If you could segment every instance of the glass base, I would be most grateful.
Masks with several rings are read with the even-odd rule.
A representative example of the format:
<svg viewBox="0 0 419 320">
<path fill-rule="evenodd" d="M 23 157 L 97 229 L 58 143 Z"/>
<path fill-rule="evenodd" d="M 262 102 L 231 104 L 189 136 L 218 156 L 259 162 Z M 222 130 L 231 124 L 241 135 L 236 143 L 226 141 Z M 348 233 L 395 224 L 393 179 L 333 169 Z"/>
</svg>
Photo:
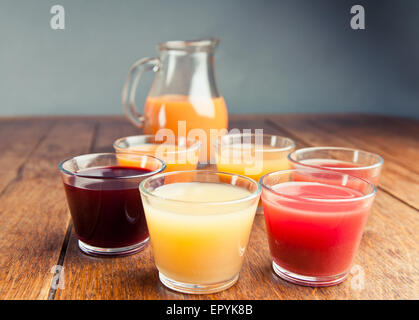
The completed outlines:
<svg viewBox="0 0 419 320">
<path fill-rule="evenodd" d="M 219 292 L 227 289 L 234 285 L 237 281 L 239 277 L 239 273 L 231 279 L 226 281 L 213 284 L 207 284 L 203 285 L 179 282 L 171 279 L 167 277 L 159 271 L 159 277 L 161 282 L 167 287 L 172 290 L 184 293 L 195 294 L 207 294 Z"/>
<path fill-rule="evenodd" d="M 78 245 L 81 251 L 86 254 L 96 256 L 123 256 L 132 254 L 136 253 L 140 251 L 145 247 L 149 240 L 149 237 L 143 241 L 137 244 L 129 246 L 117 248 L 106 248 L 96 247 L 89 245 L 85 243 L 78 239 Z"/>
<path fill-rule="evenodd" d="M 348 277 L 348 273 L 341 274 L 334 276 L 325 276 L 313 277 L 295 274 L 295 273 L 288 271 L 283 268 L 279 266 L 273 261 L 272 265 L 275 272 L 279 277 L 289 282 L 296 284 L 305 286 L 318 287 L 322 287 L 336 285 L 344 281 Z"/>
</svg>

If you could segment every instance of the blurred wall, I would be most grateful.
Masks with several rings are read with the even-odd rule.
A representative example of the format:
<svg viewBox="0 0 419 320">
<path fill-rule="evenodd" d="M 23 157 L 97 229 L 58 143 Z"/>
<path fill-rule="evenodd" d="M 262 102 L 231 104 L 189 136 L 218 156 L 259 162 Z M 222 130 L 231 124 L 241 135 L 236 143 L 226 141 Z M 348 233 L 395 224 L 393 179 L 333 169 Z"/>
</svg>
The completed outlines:
<svg viewBox="0 0 419 320">
<path fill-rule="evenodd" d="M 0 0 L 0 115 L 91 114 L 121 114 L 121 88 L 129 68 L 138 58 L 156 55 L 156 43 L 168 40 L 191 39 L 214 36 L 222 39 L 216 54 L 216 71 L 219 89 L 226 99 L 230 113 L 370 112 L 400 115 L 419 118 L 419 1 L 397 0 L 392 1 L 298 0 L 276 1 L 213 0 L 209 1 L 195 0 L 123 0 L 119 1 L 91 0 Z M 355 4 L 363 4 L 366 12 L 366 30 L 355 31 L 350 28 L 350 7 Z M 66 30 L 52 30 L 50 26 L 50 7 L 56 4 L 64 5 L 66 16 Z M 138 99 L 143 101 L 153 78 L 151 74 L 142 81 L 146 89 L 139 90 Z"/>
</svg>

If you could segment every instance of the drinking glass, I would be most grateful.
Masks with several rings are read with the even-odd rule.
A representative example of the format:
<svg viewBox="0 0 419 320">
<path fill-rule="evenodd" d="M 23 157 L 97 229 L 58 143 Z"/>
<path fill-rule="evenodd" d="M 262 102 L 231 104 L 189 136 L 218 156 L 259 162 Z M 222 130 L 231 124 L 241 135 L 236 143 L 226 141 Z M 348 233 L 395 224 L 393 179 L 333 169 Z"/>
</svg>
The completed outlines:
<svg viewBox="0 0 419 320">
<path fill-rule="evenodd" d="M 218 138 L 214 142 L 215 157 L 218 171 L 227 172 L 246 176 L 257 181 L 265 174 L 273 171 L 290 169 L 291 165 L 287 157 L 289 153 L 295 149 L 295 143 L 292 139 L 281 136 L 265 134 L 259 134 L 241 133 L 239 134 L 231 134 Z M 263 209 L 260 201 L 259 203 L 257 213 L 263 214 Z"/>
<path fill-rule="evenodd" d="M 290 153 L 288 157 L 294 168 L 307 167 L 315 167 L 326 168 L 356 176 L 360 178 L 366 179 L 376 185 L 378 185 L 379 178 L 384 161 L 380 155 L 360 150 L 348 148 L 336 147 L 310 147 L 308 148 L 302 148 Z"/>
<path fill-rule="evenodd" d="M 262 200 L 270 250 L 273 261 L 273 268 L 276 274 L 282 278 L 293 283 L 310 286 L 328 286 L 342 282 L 347 276 L 357 251 L 376 191 L 374 184 L 362 179 L 330 170 L 306 167 L 269 173 L 261 178 L 262 192 Z"/>
<path fill-rule="evenodd" d="M 119 161 L 129 165 L 137 165 L 135 156 L 132 157 L 131 154 L 150 154 L 155 156 L 164 161 L 166 165 L 166 171 L 177 171 L 192 170 L 196 169 L 199 160 L 200 148 L 200 144 L 199 140 L 189 139 L 182 137 L 173 137 L 165 139 L 162 137 L 151 135 L 139 135 L 135 136 L 124 137 L 116 140 L 113 145 L 116 153 L 118 154 Z"/>
<path fill-rule="evenodd" d="M 160 174 L 144 180 L 140 185 L 140 189 L 156 265 L 158 269 L 161 282 L 167 287 L 177 291 L 188 293 L 210 293 L 220 291 L 228 288 L 236 282 L 239 276 L 261 190 L 260 185 L 252 179 L 234 174 L 200 170 L 173 172 Z"/>
<path fill-rule="evenodd" d="M 59 167 L 76 235 L 77 234 L 79 247 L 85 254 L 113 256 L 131 254 L 139 251 L 145 246 L 149 238 L 143 207 L 141 203 L 138 187 L 142 180 L 157 173 L 162 172 L 165 168 L 164 161 L 149 155 L 135 155 L 137 161 L 141 163 L 141 167 L 134 168 L 120 165 L 116 154 L 112 153 L 84 154 L 60 162 Z"/>
<path fill-rule="evenodd" d="M 243 133 L 241 134 L 232 134 L 226 135 L 215 140 L 215 151 L 218 171 L 233 173 L 243 175 L 253 179 L 259 182 L 260 177 L 267 173 L 280 170 L 290 169 L 291 167 L 287 157 L 289 153 L 295 149 L 295 142 L 289 138 L 281 136 L 265 134 L 251 134 Z"/>
</svg>

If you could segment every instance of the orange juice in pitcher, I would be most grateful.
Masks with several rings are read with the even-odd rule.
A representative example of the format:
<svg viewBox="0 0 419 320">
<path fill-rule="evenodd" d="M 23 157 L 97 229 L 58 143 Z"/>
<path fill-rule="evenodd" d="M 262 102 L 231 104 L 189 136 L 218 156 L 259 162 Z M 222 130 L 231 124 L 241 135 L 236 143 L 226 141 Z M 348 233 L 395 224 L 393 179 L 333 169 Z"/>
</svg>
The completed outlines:
<svg viewBox="0 0 419 320">
<path fill-rule="evenodd" d="M 214 73 L 214 55 L 216 47 L 219 41 L 215 39 L 193 41 L 171 41 L 159 44 L 158 49 L 160 56 L 156 58 L 146 58 L 138 61 L 131 69 L 123 89 L 123 105 L 128 118 L 137 126 L 143 128 L 145 134 L 184 136 L 190 139 L 199 139 L 201 143 L 200 162 L 209 162 L 212 151 L 213 140 L 227 132 L 228 118 L 226 106 L 223 97 L 219 94 Z M 153 70 L 156 75 L 145 103 L 144 114 L 140 116 L 135 106 L 135 93 L 139 78 L 145 70 Z"/>
</svg>

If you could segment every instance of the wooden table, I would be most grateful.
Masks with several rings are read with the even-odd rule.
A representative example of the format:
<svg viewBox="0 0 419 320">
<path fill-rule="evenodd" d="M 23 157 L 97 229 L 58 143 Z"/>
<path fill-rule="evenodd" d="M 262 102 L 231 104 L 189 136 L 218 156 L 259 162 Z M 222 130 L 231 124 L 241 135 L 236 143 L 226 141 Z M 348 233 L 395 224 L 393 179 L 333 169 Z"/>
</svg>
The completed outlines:
<svg viewBox="0 0 419 320">
<path fill-rule="evenodd" d="M 346 282 L 333 287 L 315 288 L 297 286 L 279 279 L 272 271 L 263 216 L 259 214 L 255 219 L 246 256 L 239 281 L 230 289 L 214 295 L 185 295 L 168 290 L 159 282 L 150 246 L 140 253 L 122 258 L 95 258 L 82 254 L 78 248 L 57 166 L 60 160 L 83 153 L 111 151 L 115 138 L 141 133 L 123 117 L 74 117 L 0 118 L 0 299 L 300 299 L 419 299 L 419 121 L 402 118 L 366 115 L 232 115 L 229 128 L 263 128 L 265 132 L 289 136 L 296 141 L 297 147 L 326 145 L 356 147 L 381 154 L 385 160 L 378 193 L 355 262 L 356 266 Z M 58 275 L 62 281 L 57 288 Z M 362 276 L 364 285 L 360 285 Z"/>
</svg>

